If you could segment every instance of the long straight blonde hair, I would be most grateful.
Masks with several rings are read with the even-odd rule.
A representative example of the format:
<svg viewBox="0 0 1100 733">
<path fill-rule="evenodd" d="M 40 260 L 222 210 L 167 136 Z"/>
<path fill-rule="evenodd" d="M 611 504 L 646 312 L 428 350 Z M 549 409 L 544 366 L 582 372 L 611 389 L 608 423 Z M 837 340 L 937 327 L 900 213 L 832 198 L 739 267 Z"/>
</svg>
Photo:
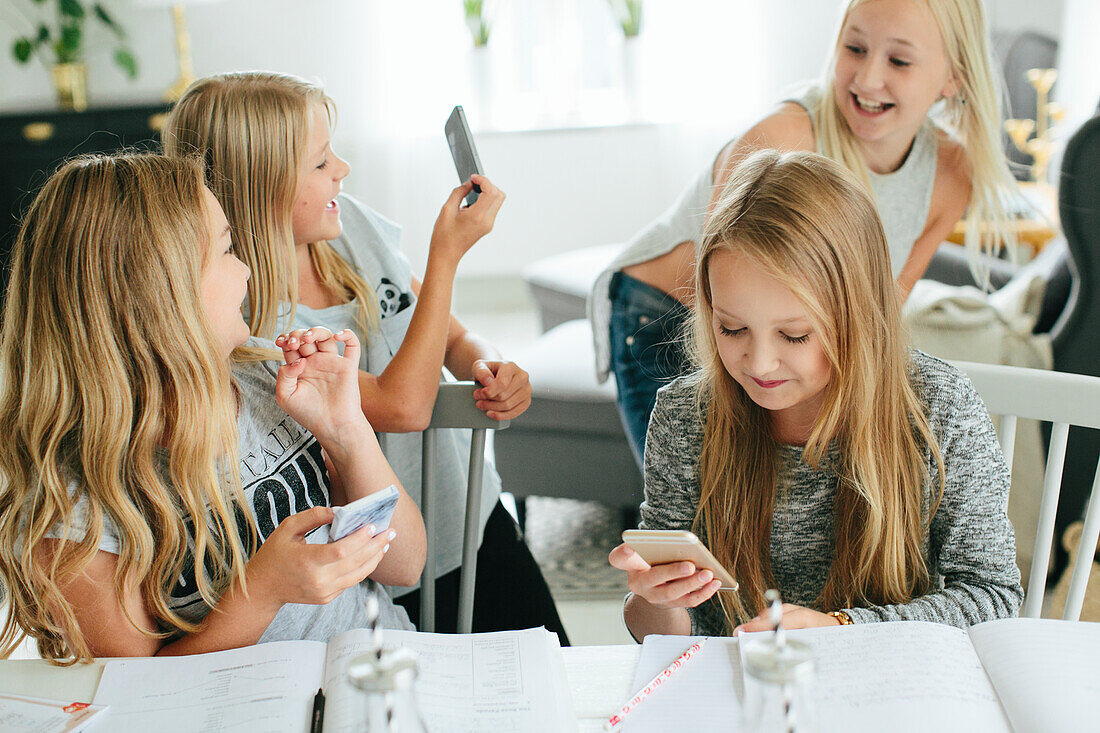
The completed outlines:
<svg viewBox="0 0 1100 733">
<path fill-rule="evenodd" d="M 26 634 L 36 639 L 42 656 L 60 661 L 90 660 L 92 652 L 60 587 L 94 559 L 108 518 L 117 526 L 119 547 L 114 590 L 119 603 L 135 587 L 160 630 L 146 635 L 163 636 L 196 628 L 169 608 L 168 592 L 192 561 L 201 596 L 211 605 L 233 579 L 244 580 L 244 564 L 254 539 L 237 524 L 245 509 L 237 469 L 236 400 L 229 371 L 200 299 L 200 280 L 208 243 L 201 162 L 149 154 L 76 158 L 62 166 L 44 185 L 24 218 L 13 249 L 0 348 L 0 550 L 0 576 L 9 596 L 10 614 L 0 634 L 0 656 L 8 656 Z M 43 547 L 50 530 L 81 539 L 57 541 L 54 553 Z M 75 509 L 81 495 L 87 500 L 85 514 Z"/>
<path fill-rule="evenodd" d="M 839 449 L 835 506 L 835 556 L 816 606 L 822 610 L 905 601 L 927 589 L 930 577 L 921 548 L 931 516 L 922 510 L 923 490 L 929 480 L 926 451 L 931 450 L 939 470 L 939 487 L 930 506 L 933 513 L 943 486 L 942 460 L 922 406 L 908 378 L 909 357 L 885 237 L 873 202 L 857 179 L 834 161 L 814 153 L 761 151 L 752 154 L 734 170 L 705 227 L 698 261 L 693 329 L 693 357 L 699 370 L 697 398 L 706 417 L 699 469 L 702 495 L 694 524 L 716 556 L 726 562 L 741 586 L 741 594 L 723 594 L 722 604 L 731 628 L 764 606 L 764 592 L 773 582 L 768 550 L 781 467 L 767 411 L 757 405 L 727 372 L 717 351 L 709 269 L 714 253 L 737 251 L 789 288 L 806 308 L 833 371 L 821 409 L 804 450 L 803 461 L 821 468 L 832 444 Z"/>
<path fill-rule="evenodd" d="M 971 256 L 971 267 L 980 282 L 987 282 L 988 269 L 980 266 L 979 253 L 997 253 L 1004 242 L 1013 248 L 1016 242 L 1007 211 L 1008 202 L 1019 195 L 1002 146 L 1002 87 L 995 76 L 988 30 L 981 0 L 912 0 L 926 5 L 937 23 L 950 67 L 959 84 L 959 92 L 944 99 L 932 119 L 962 145 L 972 189 L 964 242 Z M 819 147 L 822 153 L 840 162 L 869 185 L 869 171 L 837 103 L 833 90 L 837 57 L 842 39 L 840 35 L 852 10 L 869 0 L 851 0 L 843 13 L 832 55 L 827 63 L 820 100 L 812 116 Z"/>
<path fill-rule="evenodd" d="M 192 83 L 170 113 L 162 133 L 166 154 L 177 156 L 199 155 L 205 162 L 211 186 L 234 231 L 239 256 L 252 271 L 248 284 L 248 320 L 252 335 L 273 339 L 284 302 L 289 303 L 288 322 L 292 320 L 298 297 L 298 272 L 292 223 L 292 207 L 296 197 L 298 176 L 305 162 L 314 109 L 323 108 L 332 124 L 335 116 L 335 105 L 319 86 L 293 76 L 268 72 L 243 72 L 214 75 Z M 308 244 L 311 261 L 326 288 L 345 302 L 357 301 L 356 324 L 367 339 L 378 324 L 378 305 L 368 283 L 325 241 Z"/>
</svg>

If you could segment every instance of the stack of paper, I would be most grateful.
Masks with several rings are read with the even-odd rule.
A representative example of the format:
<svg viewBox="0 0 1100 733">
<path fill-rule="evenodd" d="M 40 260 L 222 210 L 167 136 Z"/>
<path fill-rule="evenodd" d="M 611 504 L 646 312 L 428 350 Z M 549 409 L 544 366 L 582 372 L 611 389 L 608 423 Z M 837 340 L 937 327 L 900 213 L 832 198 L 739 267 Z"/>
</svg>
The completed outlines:
<svg viewBox="0 0 1100 733">
<path fill-rule="evenodd" d="M 85 729 L 95 719 L 101 719 L 105 708 L 101 705 L 92 705 L 80 702 L 65 701 L 4 694 L 0 694 L 0 730 L 12 733 L 77 733 Z"/>
<path fill-rule="evenodd" d="M 306 730 L 316 689 L 323 687 L 326 697 L 324 733 L 362 731 L 366 720 L 364 695 L 345 680 L 348 662 L 369 648 L 370 632 L 354 629 L 331 639 L 328 644 L 305 641 L 278 642 L 222 652 L 184 657 L 122 660 L 107 662 L 94 700 L 111 706 L 104 729 L 173 731 L 273 731 Z M 386 647 L 407 647 L 418 654 L 419 673 L 415 695 L 424 720 L 432 733 L 455 731 L 566 731 L 575 728 L 557 636 L 543 629 L 464 635 L 448 635 L 388 630 L 384 632 Z"/>
</svg>

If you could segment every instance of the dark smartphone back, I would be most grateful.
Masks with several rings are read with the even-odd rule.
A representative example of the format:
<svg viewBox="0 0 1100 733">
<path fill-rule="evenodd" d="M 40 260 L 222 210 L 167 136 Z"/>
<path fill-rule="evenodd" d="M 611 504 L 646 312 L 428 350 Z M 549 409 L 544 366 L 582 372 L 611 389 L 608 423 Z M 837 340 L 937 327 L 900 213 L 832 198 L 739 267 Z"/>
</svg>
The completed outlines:
<svg viewBox="0 0 1100 733">
<path fill-rule="evenodd" d="M 483 174 L 482 168 L 467 121 L 461 106 L 456 106 L 449 117 L 445 125 L 445 132 L 448 144 L 461 182 L 468 181 L 473 173 Z M 466 200 L 467 206 L 471 205 L 476 201 L 481 190 L 479 186 L 475 184 L 471 193 L 467 195 Z"/>
</svg>

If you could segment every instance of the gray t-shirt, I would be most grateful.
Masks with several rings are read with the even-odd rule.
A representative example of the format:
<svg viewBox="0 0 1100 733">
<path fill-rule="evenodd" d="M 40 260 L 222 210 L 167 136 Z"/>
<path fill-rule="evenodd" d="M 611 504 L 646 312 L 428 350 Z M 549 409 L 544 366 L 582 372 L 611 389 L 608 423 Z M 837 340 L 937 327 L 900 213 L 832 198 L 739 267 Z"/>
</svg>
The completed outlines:
<svg viewBox="0 0 1100 733">
<path fill-rule="evenodd" d="M 279 331 L 322 325 L 334 331 L 347 328 L 355 331 L 365 343 L 359 368 L 377 375 L 383 373 L 404 340 L 417 300 L 411 286 L 412 277 L 411 266 L 400 249 L 401 227 L 346 194 L 341 194 L 338 199 L 341 212 L 342 235 L 331 244 L 340 257 L 354 267 L 376 293 L 380 312 L 379 330 L 364 335 L 355 321 L 358 305 L 355 301 L 322 309 L 298 305 L 291 325 L 284 319 L 279 322 Z M 435 535 L 433 539 L 437 573 L 443 575 L 461 566 L 466 492 L 468 477 L 471 434 L 470 430 L 438 430 L 435 455 L 436 483 L 433 493 Z M 384 453 L 410 497 L 421 507 L 422 433 L 379 434 Z M 501 483 L 490 456 L 486 456 L 478 538 L 479 546 L 486 522 L 500 495 Z M 395 588 L 391 591 L 397 596 L 407 592 L 409 588 Z"/>
<path fill-rule="evenodd" d="M 924 620 L 965 627 L 985 621 L 1016 615 L 1023 596 L 1015 555 L 1014 533 L 1007 516 L 1009 474 L 992 424 L 977 392 L 963 373 L 945 362 L 913 350 L 909 376 L 922 402 L 945 464 L 945 490 L 922 546 L 931 577 L 931 592 L 902 604 L 845 609 L 854 622 Z M 780 446 L 780 487 L 773 516 L 769 553 L 774 580 L 785 602 L 813 607 L 827 577 L 833 557 L 838 454 L 834 448 L 817 471 L 801 461 L 801 447 Z M 641 506 L 641 527 L 649 529 L 691 529 L 700 498 L 698 464 L 705 422 L 696 405 L 696 375 L 683 376 L 660 390 L 650 423 L 645 450 L 645 500 Z M 727 634 L 723 613 L 715 597 L 690 611 L 693 635 Z M 926 512 L 930 506 L 933 484 L 926 485 L 922 502 Z M 930 449 L 926 453 L 930 477 L 938 474 Z"/>
<path fill-rule="evenodd" d="M 330 486 L 319 444 L 315 437 L 285 413 L 275 402 L 275 375 L 279 365 L 269 362 L 234 365 L 233 374 L 241 392 L 241 405 L 238 418 L 240 479 L 250 514 L 262 542 L 288 516 L 318 506 L 330 506 Z M 327 605 L 287 604 L 283 605 L 258 642 L 305 639 L 324 641 L 341 632 L 365 626 L 364 608 L 367 594 L 377 589 L 382 606 L 380 622 L 385 628 L 413 629 L 403 609 L 395 606 L 382 586 L 368 580 L 346 590 Z M 200 622 L 211 609 L 199 594 L 192 563 L 188 562 L 184 572 L 169 592 L 169 606 L 187 621 Z M 114 554 L 119 554 L 119 529 L 109 516 L 104 516 L 103 533 L 98 549 Z M 67 537 L 78 541 L 87 531 L 87 497 L 81 493 L 75 508 L 74 523 Z M 328 525 L 315 529 L 306 537 L 309 543 L 328 543 Z M 251 338 L 250 345 L 275 349 L 271 342 Z M 56 527 L 48 536 L 61 537 L 61 527 Z M 70 491 L 80 492 L 75 484 Z"/>
</svg>

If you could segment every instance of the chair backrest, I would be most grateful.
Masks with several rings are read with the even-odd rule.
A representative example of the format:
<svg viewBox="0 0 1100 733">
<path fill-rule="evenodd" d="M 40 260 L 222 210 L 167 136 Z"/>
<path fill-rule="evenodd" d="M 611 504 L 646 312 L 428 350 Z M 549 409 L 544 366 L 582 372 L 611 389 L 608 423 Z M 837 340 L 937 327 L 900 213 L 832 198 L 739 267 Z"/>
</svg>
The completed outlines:
<svg viewBox="0 0 1100 733">
<path fill-rule="evenodd" d="M 471 381 L 440 383 L 429 426 L 423 433 L 422 456 L 421 509 L 426 531 L 426 559 L 421 581 L 420 631 L 435 631 L 435 564 L 434 543 L 436 518 L 432 503 L 435 475 L 434 456 L 436 431 L 440 429 L 472 429 L 465 516 L 457 631 L 461 633 L 471 633 L 481 500 L 482 493 L 487 430 L 502 430 L 509 427 L 510 421 L 493 421 L 476 407 L 473 392 L 481 386 Z"/>
<path fill-rule="evenodd" d="M 998 434 L 1007 464 L 1011 467 L 1017 417 L 1053 423 L 1044 477 L 1034 551 L 1028 576 L 1028 585 L 1021 616 L 1040 618 L 1052 544 L 1065 455 L 1070 426 L 1100 428 L 1100 377 L 968 362 L 953 362 L 969 376 L 991 415 L 1000 416 Z M 1100 462 L 1094 469 L 1091 493 L 1063 617 L 1067 620 L 1078 620 L 1100 529 Z"/>
</svg>

